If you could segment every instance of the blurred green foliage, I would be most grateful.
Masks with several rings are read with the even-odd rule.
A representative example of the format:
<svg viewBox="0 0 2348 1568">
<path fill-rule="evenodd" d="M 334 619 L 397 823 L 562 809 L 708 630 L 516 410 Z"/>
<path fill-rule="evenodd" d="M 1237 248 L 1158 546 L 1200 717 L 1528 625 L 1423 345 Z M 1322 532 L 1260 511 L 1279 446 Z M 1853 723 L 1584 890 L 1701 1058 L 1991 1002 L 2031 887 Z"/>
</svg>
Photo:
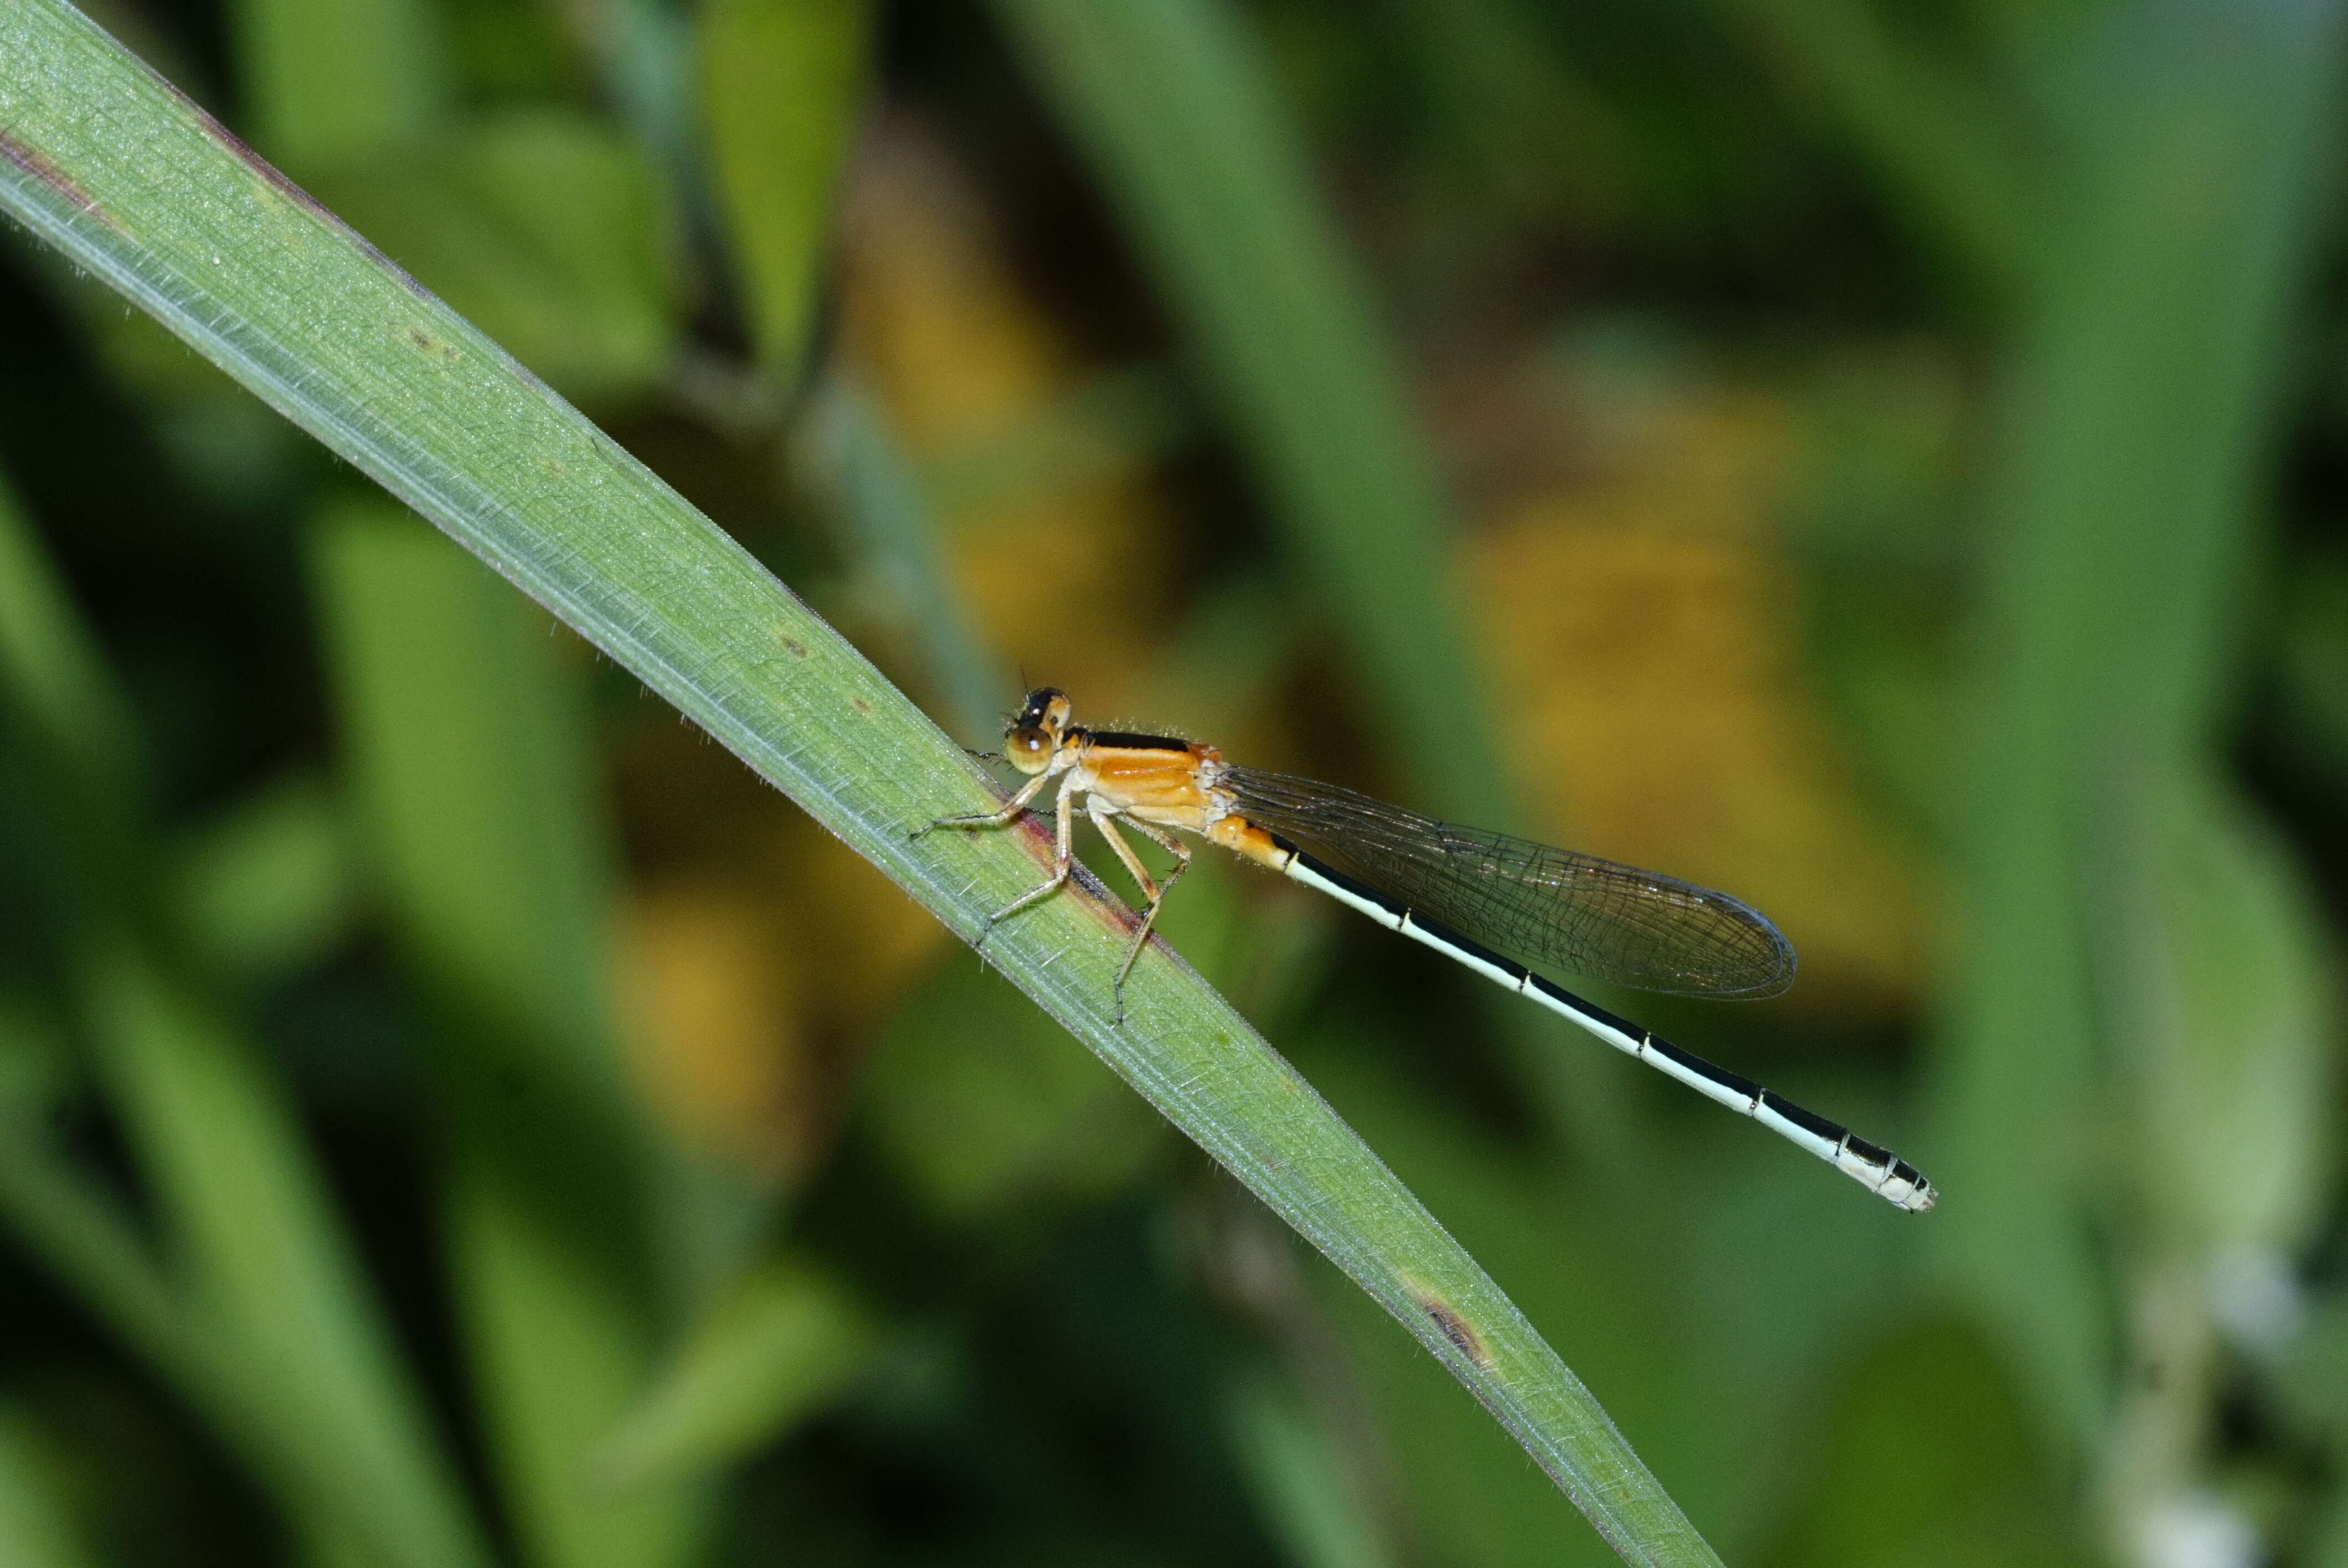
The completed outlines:
<svg viewBox="0 0 2348 1568">
<path fill-rule="evenodd" d="M 1723 1556 L 1740 1563 L 2348 1564 L 2348 1230 L 2343 1230 L 2338 916 L 2348 884 L 2348 384 L 2337 263 L 2342 6 L 2325 0 L 1550 3 L 1547 0 L 117 0 L 94 13 L 719 520 L 975 746 L 1023 673 L 1066 686 L 1091 717 L 1191 727 L 1232 753 L 1720 882 L 1785 917 L 1806 980 L 1786 1001 L 1742 1010 L 1616 998 L 1620 1007 L 1901 1149 L 1947 1195 L 1908 1222 L 1766 1139 L 1263 879 L 1201 863 L 1168 910 L 1168 936 L 1257 1020 L 1523 1307 Z M 508 588 L 13 230 L 0 282 L 0 1194 L 11 1332 L 0 1368 L 0 1558 L 28 1563 L 1278 1563 L 1310 1568 L 1608 1561 L 1606 1545 L 1437 1364 L 922 913 Z"/>
</svg>

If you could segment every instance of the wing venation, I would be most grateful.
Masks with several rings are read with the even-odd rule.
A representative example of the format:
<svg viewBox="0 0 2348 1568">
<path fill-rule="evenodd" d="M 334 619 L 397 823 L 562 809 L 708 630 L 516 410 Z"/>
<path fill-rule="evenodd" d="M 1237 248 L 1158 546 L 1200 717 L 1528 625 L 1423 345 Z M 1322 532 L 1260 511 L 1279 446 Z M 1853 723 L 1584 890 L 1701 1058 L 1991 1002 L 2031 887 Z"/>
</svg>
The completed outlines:
<svg viewBox="0 0 2348 1568">
<path fill-rule="evenodd" d="M 1492 832 L 1446 824 L 1316 781 L 1233 767 L 1226 779 L 1242 815 L 1341 871 L 1403 900 L 1427 917 L 1529 965 L 1548 966 L 1646 990 L 1720 998 L 1758 998 L 1778 994 L 1791 984 L 1797 965 L 1793 949 L 1771 922 L 1740 899 L 1673 877 Z"/>
</svg>

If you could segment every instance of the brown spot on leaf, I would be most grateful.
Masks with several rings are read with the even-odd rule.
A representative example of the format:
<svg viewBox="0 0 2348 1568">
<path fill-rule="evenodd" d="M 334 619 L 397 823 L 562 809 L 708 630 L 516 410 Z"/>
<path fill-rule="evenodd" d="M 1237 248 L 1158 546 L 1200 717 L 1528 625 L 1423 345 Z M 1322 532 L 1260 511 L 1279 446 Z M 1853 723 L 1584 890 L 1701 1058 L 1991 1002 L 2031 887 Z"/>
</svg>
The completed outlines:
<svg viewBox="0 0 2348 1568">
<path fill-rule="evenodd" d="M 1413 1283 L 1408 1286 L 1415 1301 L 1453 1347 L 1478 1367 L 1489 1367 L 1491 1363 L 1489 1352 L 1480 1335 L 1456 1308 L 1441 1296 Z"/>
<path fill-rule="evenodd" d="M 97 218 L 119 232 L 121 224 L 98 202 L 95 198 L 63 171 L 48 155 L 0 128 L 0 155 L 38 181 L 64 196 L 87 215 Z"/>
<path fill-rule="evenodd" d="M 421 353 L 437 357 L 444 361 L 452 361 L 458 357 L 457 348 L 453 343 L 438 337 L 421 326 L 411 324 L 407 330 L 407 340 Z"/>
</svg>

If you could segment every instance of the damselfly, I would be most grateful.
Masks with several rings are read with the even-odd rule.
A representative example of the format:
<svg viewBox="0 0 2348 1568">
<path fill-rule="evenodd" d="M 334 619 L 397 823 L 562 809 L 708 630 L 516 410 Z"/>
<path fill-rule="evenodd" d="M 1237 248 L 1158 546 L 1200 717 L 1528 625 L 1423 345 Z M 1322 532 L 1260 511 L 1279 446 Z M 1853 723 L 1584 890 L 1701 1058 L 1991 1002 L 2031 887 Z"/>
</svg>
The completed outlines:
<svg viewBox="0 0 2348 1568">
<path fill-rule="evenodd" d="M 1174 738 L 1087 729 L 1073 724 L 1070 701 L 1057 690 L 1032 691 L 1005 730 L 1006 758 L 1029 779 L 996 813 L 940 819 L 929 826 L 978 830 L 1010 825 L 1056 782 L 1056 851 L 1054 876 L 992 917 L 989 927 L 1058 892 L 1072 874 L 1075 815 L 1081 808 L 1136 880 L 1147 907 L 1116 980 L 1121 1019 L 1123 983 L 1147 941 L 1165 894 L 1188 866 L 1190 851 L 1175 832 L 1193 833 L 1331 897 L 1570 1019 L 1599 1039 L 1778 1132 L 1908 1212 L 1931 1208 L 1938 1193 L 1918 1171 L 1886 1150 L 1559 987 L 1526 966 L 1538 963 L 1640 989 L 1710 998 L 1763 998 L 1786 990 L 1796 972 L 1793 948 L 1766 917 L 1735 897 L 1660 875 L 1502 835 L 1439 822 L 1326 784 L 1237 767 L 1210 747 Z M 1161 886 L 1118 830 L 1123 824 L 1170 852 L 1177 863 Z"/>
</svg>

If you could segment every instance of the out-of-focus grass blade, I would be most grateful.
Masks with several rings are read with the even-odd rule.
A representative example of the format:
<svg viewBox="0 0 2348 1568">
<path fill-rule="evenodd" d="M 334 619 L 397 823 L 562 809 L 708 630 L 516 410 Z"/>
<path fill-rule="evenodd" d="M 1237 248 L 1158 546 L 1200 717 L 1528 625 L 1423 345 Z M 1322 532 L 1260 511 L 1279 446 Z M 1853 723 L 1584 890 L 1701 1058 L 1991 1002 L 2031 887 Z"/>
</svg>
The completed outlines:
<svg viewBox="0 0 2348 1568">
<path fill-rule="evenodd" d="M 56 1468 L 45 1447 L 39 1427 L 29 1413 L 12 1405 L 0 1407 L 0 1562 L 26 1568 L 97 1568 L 98 1559 L 84 1543 L 73 1520 Z"/>
<path fill-rule="evenodd" d="M 105 671 L 95 644 L 72 607 L 64 586 L 4 478 L 0 480 L 0 691 L 44 731 L 50 743 L 69 753 L 73 764 L 91 777 L 121 776 L 129 771 L 134 752 L 133 727 L 127 708 Z"/>
<path fill-rule="evenodd" d="M 702 1532 L 695 1500 L 679 1489 L 659 1488 L 629 1498 L 592 1469 L 593 1444 L 642 1380 L 648 1364 L 643 1314 L 572 1240 L 552 1230 L 514 1184 L 499 1178 L 476 1134 L 459 1158 L 448 1213 L 452 1267 L 466 1292 L 460 1306 L 503 1487 L 530 1561 L 552 1568 L 659 1568 L 693 1560 Z"/>
<path fill-rule="evenodd" d="M 954 726 L 965 740 L 985 743 L 1000 739 L 1002 704 L 1014 688 L 1010 676 L 983 647 L 956 597 L 949 590 L 939 553 L 937 521 L 919 470 L 874 401 L 854 384 L 841 380 L 824 389 L 798 433 L 808 468 L 822 486 L 850 533 L 868 575 L 884 592 L 907 641 L 922 659 L 927 684 L 947 705 Z"/>
<path fill-rule="evenodd" d="M 318 576 L 349 760 L 385 892 L 432 999 L 438 1074 L 456 1143 L 449 1214 L 457 1286 L 487 1422 L 520 1528 L 542 1563 L 563 1568 L 678 1561 L 691 1541 L 690 1511 L 681 1494 L 654 1491 L 619 1500 L 589 1463 L 594 1441 L 631 1404 L 652 1365 L 657 1249 L 648 1145 L 628 1109 L 603 994 L 608 900 L 578 693 L 563 677 L 542 619 L 441 538 L 379 499 L 346 504 L 319 524 Z"/>
<path fill-rule="evenodd" d="M 1396 1556 L 1350 1481 L 1330 1441 L 1292 1391 L 1268 1371 L 1235 1373 L 1222 1392 L 1223 1424 L 1237 1464 L 1273 1535 L 1283 1545 L 1292 1568 L 1391 1568 Z"/>
<path fill-rule="evenodd" d="M 692 119 L 692 39 L 687 21 L 674 0 L 577 0 L 560 8 L 582 50 L 594 67 L 602 88 L 623 122 L 660 165 L 679 196 L 699 205 L 694 188 L 700 179 Z"/>
<path fill-rule="evenodd" d="M 757 768 L 969 940 L 993 912 L 1037 880 L 1045 851 L 1033 826 L 988 836 L 911 834 L 941 815 L 981 809 L 998 797 L 979 770 L 870 666 L 707 520 L 439 302 L 405 278 L 58 0 L 18 0 L 0 14 L 0 205 L 489 561 Z M 1112 990 L 1129 916 L 1086 885 L 992 932 L 988 958 L 1362 1286 L 1481 1400 L 1626 1558 L 1647 1564 L 1716 1561 L 1590 1396 L 1498 1287 L 1298 1076 L 1216 995 L 1159 948 L 1136 967 L 1119 1020 Z"/>
<path fill-rule="evenodd" d="M 2279 1415 L 2287 1431 L 2329 1457 L 2331 1482 L 2318 1505 L 2300 1551 L 2301 1559 L 2318 1568 L 2348 1568 L 2348 1296 L 2334 1289 L 2312 1303 L 2307 1321 L 2286 1353 L 2257 1366 L 2269 1408 Z"/>
<path fill-rule="evenodd" d="M 2097 1561 L 2071 1523 L 2068 1499 L 1996 1342 L 1976 1326 L 1941 1313 L 1907 1313 L 1882 1326 L 1821 1392 L 1827 1406 L 1798 1417 L 1819 1439 L 1809 1485 L 1779 1516 L 1773 1550 L 1752 1560 L 1766 1568 L 1809 1568 L 1825 1563 L 1916 1564 L 1995 1563 L 2003 1568 L 2083 1568 Z M 1797 1430 L 1786 1440 L 1808 1448 L 1811 1430 Z"/>
<path fill-rule="evenodd" d="M 853 1384 L 870 1363 L 876 1330 L 836 1280 L 810 1266 L 774 1261 L 755 1268 L 720 1300 L 644 1399 L 605 1440 L 593 1463 L 596 1474 L 623 1487 L 722 1466 L 777 1440 Z"/>
<path fill-rule="evenodd" d="M 2230 621 L 2243 578 L 2245 526 L 2261 491 L 2262 441 L 2286 365 L 2286 328 L 2304 278 L 2336 122 L 2342 6 L 2290 0 L 2182 8 L 2149 0 L 2096 12 L 2052 79 L 2069 85 L 2065 123 L 2090 128 L 2072 149 L 2071 201 L 2008 364 L 1988 487 L 1993 524 L 1969 646 L 1977 651 L 1980 711 L 1953 815 L 1970 884 L 1968 958 L 1942 1018 L 1936 1115 L 1910 1151 L 1947 1194 L 1930 1235 L 1942 1265 L 2014 1337 L 2048 1430 L 2085 1445 L 2106 1411 L 2105 1303 L 2086 1246 L 2085 1211 L 2110 1173 L 2092 1163 L 2094 1020 L 2080 828 L 2118 781 L 2185 766 L 2205 738 L 2230 659 Z"/>
<path fill-rule="evenodd" d="M 63 1028 L 22 997 L 0 993 L 0 1213 L 15 1240 L 75 1295 L 92 1316 L 220 1427 L 226 1440 L 265 1477 L 286 1482 L 282 1446 L 241 1402 L 235 1355 L 228 1341 L 189 1312 L 121 1203 L 68 1163 L 56 1146 L 52 1122 L 62 1091 Z"/>
<path fill-rule="evenodd" d="M 1278 520 L 1365 664 L 1367 694 L 1442 811 L 1471 821 L 1504 821 L 1467 658 L 1447 600 L 1440 500 L 1404 404 L 1402 377 L 1361 280 L 1311 187 L 1308 149 L 1283 106 L 1258 43 L 1221 0 L 998 0 L 996 9 L 1015 34 L 1141 247 L 1142 257 L 1188 331 L 1198 363 L 1227 407 L 1233 435 L 1264 477 Z"/>
<path fill-rule="evenodd" d="M 1985 282 L 2009 293 L 2026 288 L 2037 270 L 2051 213 L 2040 210 L 2051 169 L 2034 159 L 2007 109 L 1992 93 L 1899 38 L 1865 0 L 1717 0 L 1757 33 L 1769 52 L 1786 57 L 1801 87 L 1822 96 L 1881 174 L 1893 201 L 1910 210 L 1918 226 L 1951 239 Z"/>
<path fill-rule="evenodd" d="M 242 69 L 238 77 L 256 141 L 271 157 L 308 171 L 367 157 L 438 128 L 452 108 L 439 7 L 414 0 L 235 0 L 230 8 Z"/>
<path fill-rule="evenodd" d="M 2134 797 L 2113 801 L 2101 815 L 2135 840 L 2118 873 L 2105 881 L 2103 961 L 2122 983 L 2112 988 L 2113 1043 L 2139 1122 L 2126 1147 L 2152 1244 L 2199 1262 L 2239 1266 L 2251 1254 L 2285 1271 L 2327 1209 L 2333 1185 L 2335 1108 L 2330 964 L 2315 905 L 2291 859 L 2239 802 L 2199 777 L 2151 782 Z"/>
<path fill-rule="evenodd" d="M 2302 563 L 2289 591 L 2281 633 L 2279 677 L 2284 712 L 2278 739 L 2302 764 L 2321 772 L 2335 793 L 2348 788 L 2348 559 L 2333 557 Z"/>
<path fill-rule="evenodd" d="M 172 881 L 179 931 L 189 948 L 234 979 L 251 983 L 277 978 L 316 958 L 345 935 L 355 914 L 355 875 L 338 804 L 317 778 L 293 775 L 237 804 L 180 847 Z"/>
<path fill-rule="evenodd" d="M 162 1212 L 180 1278 L 161 1286 L 107 1207 L 42 1161 L 33 1137 L 5 1180 L 13 1220 L 128 1340 L 165 1365 L 231 1428 L 311 1532 L 359 1542 L 386 1563 L 482 1563 L 488 1557 L 402 1370 L 293 1112 L 252 1050 L 212 1009 L 137 944 L 161 859 L 122 779 L 77 765 L 110 750 L 71 729 L 122 710 L 120 699 L 107 694 L 88 709 L 38 713 L 0 703 L 0 766 L 17 770 L 6 822 L 19 860 L 43 862 L 27 881 L 53 891 L 48 920 L 126 1141 Z M 8 596 L 48 628 L 73 628 L 75 617 L 29 531 L 13 513 L 0 514 L 0 566 L 16 570 Z M 41 644 L 72 667 L 46 683 L 89 693 L 112 692 L 88 637 L 74 630 Z M 15 670 L 0 676 L 0 692 L 41 689 L 43 679 Z M 25 817 L 57 829 L 24 842 Z"/>
<path fill-rule="evenodd" d="M 486 1563 L 454 1481 L 438 1461 L 421 1407 L 390 1357 L 386 1333 L 332 1211 L 293 1113 L 246 1046 L 132 951 L 94 952 L 83 977 L 90 1026 L 112 1093 L 183 1254 L 192 1296 L 234 1343 L 243 1402 L 271 1414 L 283 1439 L 313 1447 L 308 1468 L 330 1479 L 333 1505 L 307 1521 L 388 1559 L 418 1564 Z"/>
<path fill-rule="evenodd" d="M 866 86 L 872 21 L 864 0 L 718 0 L 701 8 L 697 24 L 702 110 L 710 166 L 738 287 L 758 358 L 768 373 L 787 381 L 795 374 L 811 329 L 839 178 Z"/>
<path fill-rule="evenodd" d="M 453 1006 L 474 1009 L 514 1036 L 491 1047 L 563 1076 L 572 1094 L 619 1103 L 622 1081 L 602 995 L 607 934 L 600 928 L 608 866 L 600 864 L 579 694 L 565 679 L 544 623 L 399 508 L 370 497 L 335 505 L 316 525 L 316 559 L 346 760 L 376 866 L 427 971 Z M 506 787 L 491 787 L 505 768 L 516 770 Z"/>
<path fill-rule="evenodd" d="M 0 1103 L 0 1214 L 16 1241 L 77 1297 L 91 1316 L 215 1426 L 224 1442 L 272 1486 L 296 1514 L 313 1509 L 324 1515 L 356 1519 L 365 1507 L 340 1508 L 323 1470 L 334 1462 L 305 1431 L 294 1438 L 281 1411 L 254 1406 L 238 1348 L 216 1322 L 194 1314 L 149 1254 L 146 1242 L 114 1197 L 69 1164 L 46 1138 L 45 1105 L 27 1104 L 11 1096 Z M 10 1046 L 11 1020 L 0 1016 L 0 1050 Z M 385 1563 L 418 1562 L 393 1552 L 383 1553 Z M 459 1560 L 486 1563 L 486 1555 Z"/>
</svg>

